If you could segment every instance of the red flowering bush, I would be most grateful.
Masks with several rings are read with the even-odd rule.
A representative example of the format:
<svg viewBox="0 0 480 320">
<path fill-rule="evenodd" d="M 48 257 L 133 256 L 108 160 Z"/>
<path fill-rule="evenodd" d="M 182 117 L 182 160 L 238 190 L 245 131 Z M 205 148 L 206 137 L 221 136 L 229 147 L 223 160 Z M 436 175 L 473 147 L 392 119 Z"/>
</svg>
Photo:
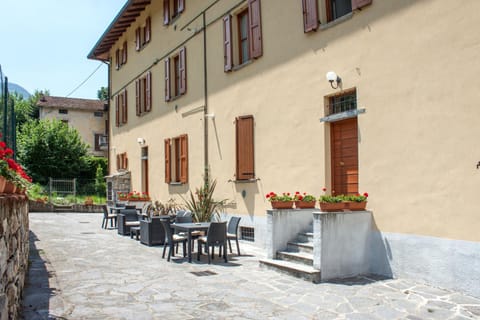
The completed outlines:
<svg viewBox="0 0 480 320">
<path fill-rule="evenodd" d="M 287 201 L 293 201 L 293 198 L 289 192 L 284 192 L 280 195 L 277 194 L 273 192 L 271 192 L 266 195 L 267 200 L 271 202 L 278 201 L 286 202 Z"/>
<path fill-rule="evenodd" d="M 129 200 L 143 200 L 148 201 L 150 200 L 150 196 L 145 192 L 132 191 L 128 193 L 126 197 Z"/>
<path fill-rule="evenodd" d="M 4 177 L 8 180 L 12 182 L 19 187 L 24 188 L 28 187 L 32 181 L 32 180 L 25 172 L 21 165 L 19 164 L 12 158 L 13 154 L 13 150 L 7 147 L 5 142 L 0 141 L 0 175 Z"/>
</svg>

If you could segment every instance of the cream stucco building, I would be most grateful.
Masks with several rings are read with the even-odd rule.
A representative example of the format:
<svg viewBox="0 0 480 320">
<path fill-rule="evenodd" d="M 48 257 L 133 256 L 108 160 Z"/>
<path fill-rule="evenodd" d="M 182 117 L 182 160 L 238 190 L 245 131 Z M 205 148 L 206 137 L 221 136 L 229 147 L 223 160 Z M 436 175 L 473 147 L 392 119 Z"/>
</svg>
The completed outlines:
<svg viewBox="0 0 480 320">
<path fill-rule="evenodd" d="M 39 108 L 39 119 L 54 119 L 62 121 L 77 130 L 85 143 L 89 145 L 88 153 L 92 155 L 106 158 L 107 154 L 108 136 L 106 130 L 108 118 L 104 110 L 104 102 L 99 100 L 74 98 L 57 97 L 53 96 L 42 96 L 39 100 L 37 104 Z"/>
<path fill-rule="evenodd" d="M 372 211 L 375 227 L 372 231 L 386 250 L 391 275 L 418 277 L 480 296 L 480 223 L 477 197 L 480 191 L 479 109 L 480 92 L 476 84 L 480 70 L 479 1 L 465 0 L 460 3 L 441 0 L 406 1 L 388 0 L 323 0 L 283 1 L 269 0 L 149 1 L 129 0 L 91 51 L 89 58 L 110 62 L 110 90 L 110 172 L 130 170 L 132 189 L 148 191 L 153 199 L 166 200 L 201 185 L 206 167 L 217 182 L 217 198 L 229 198 L 228 213 L 242 216 L 241 226 L 255 232 L 255 241 L 261 246 L 266 210 L 271 207 L 264 197 L 267 192 L 306 192 L 320 196 L 323 187 L 340 193 L 369 192 L 368 209 Z M 326 73 L 333 70 L 340 81 L 327 82 Z M 372 273 L 386 269 L 373 263 Z"/>
</svg>

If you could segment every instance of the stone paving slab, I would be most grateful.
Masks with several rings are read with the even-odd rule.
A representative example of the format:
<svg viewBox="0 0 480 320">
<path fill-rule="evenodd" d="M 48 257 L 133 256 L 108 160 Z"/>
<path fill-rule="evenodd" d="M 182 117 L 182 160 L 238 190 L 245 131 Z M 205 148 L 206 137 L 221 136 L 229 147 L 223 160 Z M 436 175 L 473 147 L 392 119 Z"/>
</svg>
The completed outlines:
<svg viewBox="0 0 480 320">
<path fill-rule="evenodd" d="M 161 258 L 163 246 L 149 247 L 127 236 L 121 236 L 113 229 L 101 229 L 102 214 L 58 213 L 30 213 L 31 242 L 30 269 L 24 296 L 23 319 L 30 319 L 260 319 L 428 319 L 480 319 L 480 299 L 408 279 L 383 279 L 372 276 L 366 276 L 334 282 L 315 284 L 260 267 L 258 260 L 266 257 L 261 249 L 245 241 L 240 242 L 242 256 L 228 254 L 229 262 L 225 263 L 217 256 L 209 266 L 205 255 L 199 262 L 190 263 L 179 254 L 169 262 Z"/>
</svg>

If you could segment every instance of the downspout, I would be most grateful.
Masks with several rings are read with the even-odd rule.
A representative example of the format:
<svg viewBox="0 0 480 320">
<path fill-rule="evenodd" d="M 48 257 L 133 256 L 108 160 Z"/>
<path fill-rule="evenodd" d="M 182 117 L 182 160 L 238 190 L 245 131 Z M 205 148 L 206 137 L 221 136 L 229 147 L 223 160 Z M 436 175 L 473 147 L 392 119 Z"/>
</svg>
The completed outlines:
<svg viewBox="0 0 480 320">
<path fill-rule="evenodd" d="M 3 125 L 2 140 L 7 143 L 7 128 L 8 124 L 7 120 L 8 108 L 8 77 L 4 77 L 5 81 L 4 84 L 4 88 L 1 89 L 4 90 L 3 99 Z"/>
<path fill-rule="evenodd" d="M 207 78 L 208 80 L 207 73 L 207 49 L 206 26 L 206 15 L 205 17 L 206 10 L 202 11 L 203 34 L 203 38 L 204 72 L 204 130 L 204 185 L 207 185 L 209 180 L 209 168 L 208 145 L 208 120 L 207 116 L 208 112 L 208 89 Z"/>
<path fill-rule="evenodd" d="M 107 116 L 107 121 L 108 127 L 107 125 L 105 129 L 105 133 L 107 136 L 107 175 L 110 175 L 110 137 L 110 124 L 111 126 L 110 120 L 110 116 L 111 86 L 111 65 L 110 60 L 109 58 L 108 62 L 104 61 L 101 61 L 107 65 L 107 108 L 106 112 Z"/>
</svg>

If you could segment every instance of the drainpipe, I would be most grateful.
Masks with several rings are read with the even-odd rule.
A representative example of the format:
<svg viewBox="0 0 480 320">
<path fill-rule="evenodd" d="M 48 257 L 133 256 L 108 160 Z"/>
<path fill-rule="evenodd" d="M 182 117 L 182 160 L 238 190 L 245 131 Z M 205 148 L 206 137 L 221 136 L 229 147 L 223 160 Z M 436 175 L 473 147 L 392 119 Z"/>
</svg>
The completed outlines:
<svg viewBox="0 0 480 320">
<path fill-rule="evenodd" d="M 207 68 L 207 49 L 206 26 L 206 22 L 205 9 L 202 13 L 203 33 L 203 38 L 204 72 L 204 130 L 204 185 L 207 185 L 209 178 L 209 167 L 208 146 L 208 119 L 206 115 L 208 114 L 208 101 Z"/>
<path fill-rule="evenodd" d="M 107 135 L 107 175 L 110 175 L 110 124 L 111 126 L 110 120 L 110 116 L 111 86 L 111 66 L 110 59 L 108 62 L 104 61 L 101 61 L 107 65 L 107 108 L 106 112 L 107 116 L 107 122 L 108 126 L 106 126 L 105 134 Z"/>
</svg>

